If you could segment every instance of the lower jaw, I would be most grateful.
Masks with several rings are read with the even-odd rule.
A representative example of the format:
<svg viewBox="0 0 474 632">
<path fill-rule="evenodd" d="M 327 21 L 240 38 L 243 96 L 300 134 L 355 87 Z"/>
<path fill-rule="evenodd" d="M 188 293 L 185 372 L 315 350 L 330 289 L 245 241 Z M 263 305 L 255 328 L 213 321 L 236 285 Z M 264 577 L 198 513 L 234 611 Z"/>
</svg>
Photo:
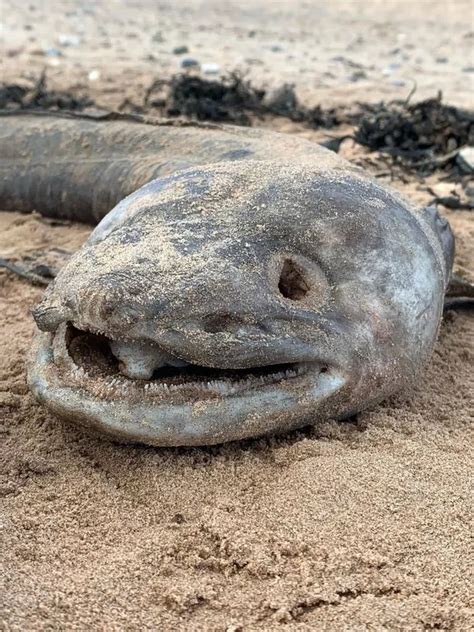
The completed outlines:
<svg viewBox="0 0 474 632">
<path fill-rule="evenodd" d="M 193 383 L 177 389 L 158 388 L 148 385 L 136 387 L 132 381 L 116 378 L 109 380 L 91 377 L 75 364 L 67 352 L 64 337 L 38 332 L 35 339 L 28 365 L 28 382 L 33 394 L 55 414 L 86 427 L 104 432 L 120 440 L 139 442 L 157 446 L 189 446 L 208 445 L 287 431 L 314 421 L 333 417 L 340 407 L 336 395 L 347 382 L 341 370 L 331 369 L 322 372 L 319 363 L 306 363 L 290 371 L 291 375 L 263 385 L 256 382 L 239 388 L 216 383 L 216 388 L 199 388 L 199 384 Z"/>
</svg>

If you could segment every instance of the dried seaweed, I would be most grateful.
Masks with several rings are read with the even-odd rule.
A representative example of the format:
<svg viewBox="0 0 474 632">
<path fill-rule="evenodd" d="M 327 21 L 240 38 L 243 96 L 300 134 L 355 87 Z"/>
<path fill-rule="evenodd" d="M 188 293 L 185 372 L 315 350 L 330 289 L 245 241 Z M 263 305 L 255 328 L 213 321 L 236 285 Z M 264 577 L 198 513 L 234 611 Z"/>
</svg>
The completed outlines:
<svg viewBox="0 0 474 632">
<path fill-rule="evenodd" d="M 33 86 L 23 86 L 15 84 L 0 84 L 0 109 L 40 109 L 67 110 L 80 111 L 93 105 L 94 101 L 87 96 L 77 96 L 69 92 L 50 90 L 47 89 L 47 82 L 46 73 L 43 72 Z"/>
<path fill-rule="evenodd" d="M 249 114 L 253 112 L 263 112 L 262 103 L 265 91 L 256 89 L 238 73 L 233 73 L 221 80 L 206 80 L 194 75 L 184 74 L 175 75 L 168 81 L 159 80 L 154 82 L 146 92 L 144 106 L 161 108 L 167 116 L 184 116 L 191 119 L 200 120 L 228 122 L 241 125 L 251 125 Z M 152 98 L 157 91 L 162 92 L 164 88 L 166 93 L 159 98 Z"/>
<path fill-rule="evenodd" d="M 219 80 L 208 80 L 192 74 L 181 74 L 173 76 L 169 81 L 159 80 L 153 82 L 146 92 L 142 111 L 149 107 L 158 108 L 167 116 L 184 116 L 190 119 L 226 122 L 243 125 L 251 125 L 251 115 L 262 116 L 271 114 L 288 118 L 296 122 L 303 122 L 314 128 L 330 128 L 345 122 L 346 118 L 341 108 L 324 109 L 319 105 L 312 108 L 306 108 L 299 103 L 293 86 L 286 84 L 269 94 L 263 89 L 257 89 L 239 73 L 235 72 Z M 137 111 L 136 105 L 132 110 Z M 130 106 L 129 102 L 125 105 Z"/>
<path fill-rule="evenodd" d="M 361 114 L 354 137 L 357 142 L 374 150 L 388 153 L 396 160 L 417 171 L 429 173 L 438 168 L 454 164 L 459 149 L 465 146 L 474 144 L 474 113 L 470 112 L 442 103 L 442 97 L 440 93 L 437 98 L 424 100 L 414 104 L 398 101 L 360 106 Z"/>
</svg>

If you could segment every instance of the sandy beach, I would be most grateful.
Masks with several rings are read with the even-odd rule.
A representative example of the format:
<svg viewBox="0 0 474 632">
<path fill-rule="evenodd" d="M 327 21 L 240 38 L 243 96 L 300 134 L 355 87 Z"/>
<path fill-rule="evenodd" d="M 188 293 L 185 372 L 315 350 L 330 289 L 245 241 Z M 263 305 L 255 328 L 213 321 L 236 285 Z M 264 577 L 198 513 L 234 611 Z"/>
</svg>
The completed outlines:
<svg viewBox="0 0 474 632">
<path fill-rule="evenodd" d="M 346 422 L 318 423 L 291 434 L 203 449 L 162 449 L 120 444 L 93 436 L 49 414 L 32 399 L 25 382 L 25 362 L 34 328 L 30 312 L 43 291 L 0 269 L 0 370 L 2 567 L 4 630 L 210 630 L 231 632 L 259 630 L 469 630 L 473 623 L 472 582 L 472 441 L 474 322 L 472 311 L 446 311 L 436 350 L 426 370 L 408 391 Z M 52 1 L 20 3 L 0 0 L 2 82 L 31 82 L 46 68 L 51 87 L 88 94 L 105 107 L 117 107 L 125 98 L 138 99 L 153 79 L 178 72 L 183 58 L 218 64 L 222 73 L 241 68 L 254 84 L 270 88 L 292 82 L 302 103 L 332 105 L 405 97 L 417 85 L 416 99 L 434 96 L 441 90 L 447 103 L 472 108 L 474 23 L 472 2 L 458 1 L 281 2 L 186 2 Z M 91 231 L 88 226 L 49 222 L 36 215 L 0 212 L 0 256 L 19 258 L 56 247 L 76 250 Z M 441 208 L 440 212 L 450 220 L 457 242 L 455 269 L 474 281 L 474 223 L 472 211 Z M 413 175 L 390 183 L 421 205 L 431 201 L 430 188 L 445 184 L 437 173 L 422 181 Z M 263 125 L 319 141 L 329 134 L 282 119 L 265 119 Z M 346 147 L 349 159 L 364 157 L 363 147 Z M 189 52 L 176 54 L 174 49 L 185 46 Z"/>
</svg>

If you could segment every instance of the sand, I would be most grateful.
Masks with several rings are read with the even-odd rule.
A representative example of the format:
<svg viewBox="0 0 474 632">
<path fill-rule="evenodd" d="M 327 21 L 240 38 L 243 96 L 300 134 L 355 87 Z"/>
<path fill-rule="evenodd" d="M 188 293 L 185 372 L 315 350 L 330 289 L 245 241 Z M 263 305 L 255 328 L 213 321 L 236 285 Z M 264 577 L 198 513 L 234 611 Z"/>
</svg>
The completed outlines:
<svg viewBox="0 0 474 632">
<path fill-rule="evenodd" d="M 319 424 L 288 435 L 205 449 L 160 449 L 120 445 L 90 435 L 54 417 L 34 402 L 26 387 L 24 364 L 34 326 L 28 311 L 41 297 L 41 290 L 1 270 L 0 275 L 0 408 L 2 447 L 1 467 L 3 620 L 6 630 L 285 630 L 467 630 L 473 624 L 472 583 L 472 506 L 471 501 L 474 322 L 471 312 L 446 312 L 435 354 L 419 381 L 407 392 L 347 422 Z M 0 254 L 13 258 L 58 247 L 77 249 L 90 230 L 80 225 L 53 225 L 37 217 L 0 212 Z M 235 35 L 252 23 L 257 30 L 252 46 L 286 38 L 285 15 L 290 33 L 300 32 L 299 47 L 311 46 L 306 17 L 312 10 L 310 2 L 293 12 L 284 2 L 262 4 L 262 11 L 229 9 Z M 365 25 L 357 15 L 357 29 L 373 32 L 380 23 L 389 32 L 402 28 L 409 40 L 419 32 L 429 54 L 440 29 L 441 2 L 422 3 L 402 17 L 404 2 L 371 3 L 373 22 L 364 7 Z M 30 4 L 15 8 L 7 1 L 5 42 L 25 23 L 32 5 L 42 18 L 33 23 L 40 33 L 62 21 L 72 28 L 67 12 L 77 8 L 79 2 Z M 114 49 L 102 48 L 98 36 L 88 44 L 88 55 L 110 69 L 110 81 L 97 83 L 96 95 L 116 104 L 123 92 L 120 77 L 138 58 L 112 64 Z M 474 279 L 474 223 L 470 212 L 442 210 L 451 222 L 457 238 L 456 268 Z M 162 2 L 167 46 L 198 41 L 203 32 L 178 27 L 186 12 Z M 102 22 L 102 28 L 128 32 L 137 28 L 125 20 L 140 13 L 130 3 L 102 2 L 98 10 L 111 10 L 111 26 Z M 53 67 L 58 86 L 70 89 L 85 63 L 76 50 L 68 49 L 60 67 Z M 38 60 L 31 51 L 39 42 L 30 42 L 22 53 L 7 59 L 4 74 L 18 78 L 34 71 Z M 442 29 L 445 40 L 455 43 L 460 22 L 468 32 L 464 2 L 451 3 Z M 467 100 L 468 85 L 457 91 L 458 75 L 438 76 L 427 67 L 423 83 L 444 88 L 460 101 Z M 391 183 L 422 204 L 429 200 L 428 187 L 438 182 L 436 176 L 423 184 L 413 179 Z M 217 28 L 223 15 L 214 2 L 208 8 L 193 2 L 190 14 Z M 278 120 L 266 124 L 315 139 L 319 134 Z M 275 84 L 287 76 L 291 60 L 283 58 L 270 69 Z M 344 88 L 342 79 L 327 87 L 328 98 L 340 99 Z M 339 41 L 348 40 L 350 21 L 344 13 Z M 429 4 L 432 17 L 422 28 L 423 7 Z M 328 8 L 325 19 L 333 27 L 338 15 Z M 268 12 L 276 16 L 270 27 L 265 22 Z M 314 11 L 323 11 L 325 3 L 314 3 Z M 318 41 L 319 49 L 338 46 Z M 313 73 L 316 61 L 304 61 Z M 228 46 L 239 50 L 238 38 Z"/>
</svg>

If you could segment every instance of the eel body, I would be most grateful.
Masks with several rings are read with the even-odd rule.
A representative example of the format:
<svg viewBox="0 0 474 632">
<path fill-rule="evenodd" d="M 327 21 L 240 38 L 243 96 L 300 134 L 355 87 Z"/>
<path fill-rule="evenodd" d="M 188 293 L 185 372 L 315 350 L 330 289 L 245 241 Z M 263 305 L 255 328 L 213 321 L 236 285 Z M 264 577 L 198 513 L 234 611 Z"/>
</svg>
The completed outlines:
<svg viewBox="0 0 474 632">
<path fill-rule="evenodd" d="M 333 153 L 306 140 L 273 132 L 212 125 L 153 123 L 114 115 L 69 115 L 0 113 L 0 208 L 97 224 L 86 244 L 65 264 L 33 313 L 38 327 L 28 367 L 28 380 L 34 395 L 54 412 L 70 420 L 124 439 L 169 446 L 210 444 L 283 431 L 329 418 L 344 418 L 383 399 L 412 381 L 432 352 L 441 319 L 444 295 L 452 269 L 454 242 L 450 227 L 432 208 L 417 209 L 393 190 L 381 185 Z"/>
</svg>

